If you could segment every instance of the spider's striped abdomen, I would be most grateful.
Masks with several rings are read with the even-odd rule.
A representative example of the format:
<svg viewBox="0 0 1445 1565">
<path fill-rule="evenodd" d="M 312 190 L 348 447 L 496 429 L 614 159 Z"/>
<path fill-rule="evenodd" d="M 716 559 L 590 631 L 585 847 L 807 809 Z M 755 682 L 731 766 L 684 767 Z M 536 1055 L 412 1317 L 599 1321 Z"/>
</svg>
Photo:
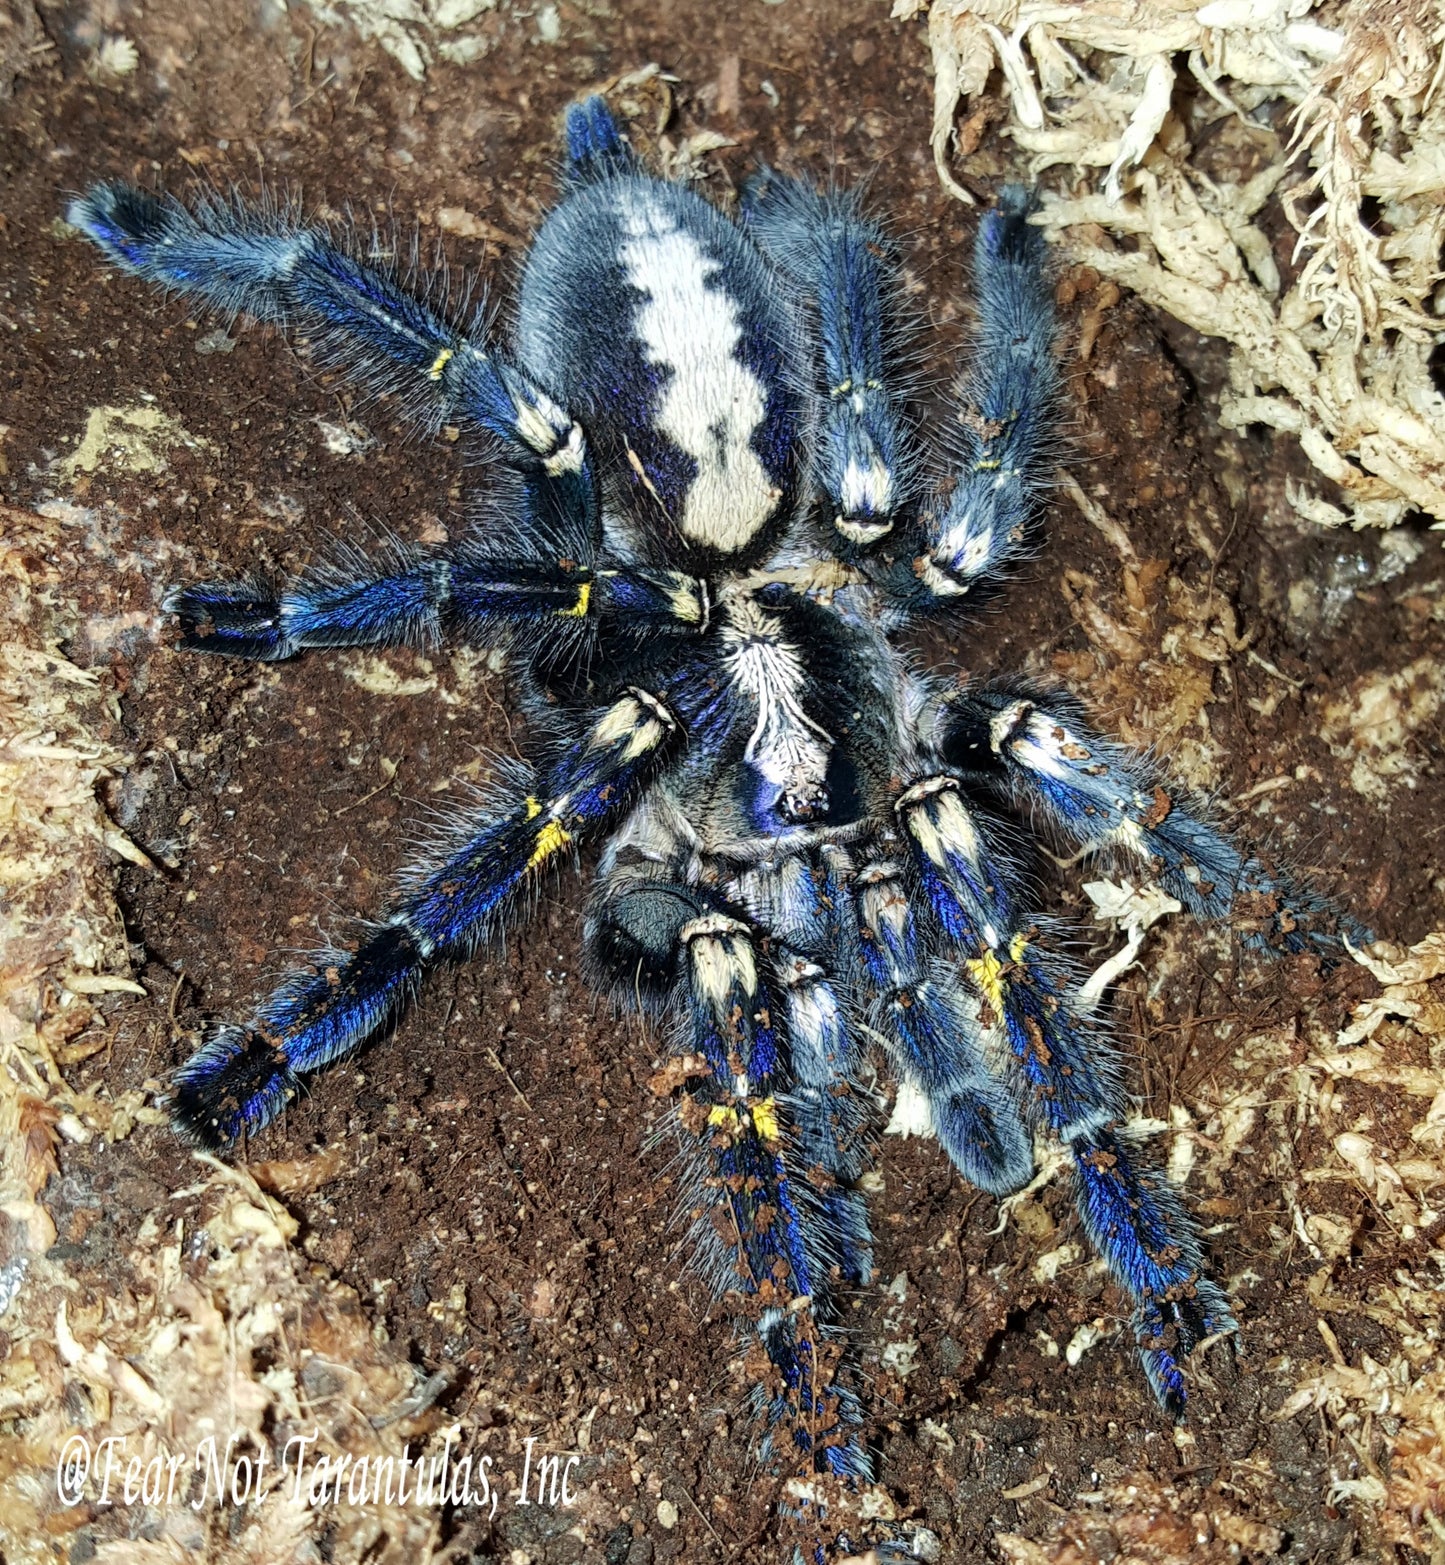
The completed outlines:
<svg viewBox="0 0 1445 1565">
<path fill-rule="evenodd" d="M 610 512 L 623 524 L 622 549 L 673 562 L 696 551 L 715 558 L 756 558 L 795 508 L 801 474 L 799 439 L 804 427 L 802 381 L 792 358 L 797 332 L 775 278 L 748 238 L 710 206 L 683 188 L 638 176 L 614 176 L 581 186 L 547 220 L 536 239 L 523 280 L 518 347 L 523 364 L 584 422 L 599 459 Z"/>
</svg>

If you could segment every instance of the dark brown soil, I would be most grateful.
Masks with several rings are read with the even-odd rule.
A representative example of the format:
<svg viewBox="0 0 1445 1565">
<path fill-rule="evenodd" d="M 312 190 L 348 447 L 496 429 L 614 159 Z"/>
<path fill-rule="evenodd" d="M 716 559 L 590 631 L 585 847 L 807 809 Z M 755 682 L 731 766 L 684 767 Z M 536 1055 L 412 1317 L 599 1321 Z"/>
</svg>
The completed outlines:
<svg viewBox="0 0 1445 1565">
<path fill-rule="evenodd" d="M 560 7 L 561 41 L 539 43 L 535 18 L 508 5 L 477 19 L 491 48 L 472 68 L 437 65 L 422 86 L 344 28 L 231 0 L 42 8 L 51 53 L 34 55 L 3 113 L 0 471 L 12 505 L 75 504 L 74 595 L 91 620 L 74 661 L 111 667 L 134 764 L 109 801 L 113 818 L 165 869 L 121 869 L 120 896 L 146 1001 L 115 1001 L 113 1049 L 72 1071 L 123 1091 L 160 1078 L 187 1053 L 205 1016 L 241 1014 L 288 957 L 378 906 L 424 813 L 522 737 L 484 660 L 326 653 L 267 669 L 178 656 L 159 633 L 161 590 L 193 576 L 299 569 L 332 539 L 380 527 L 435 541 L 469 524 L 466 443 L 412 439 L 391 405 L 357 403 L 269 331 L 201 318 L 112 272 L 58 223 L 66 193 L 104 176 L 182 189 L 195 179 L 299 185 L 309 201 L 438 237 L 437 211 L 455 207 L 521 241 L 550 201 L 559 111 L 584 87 L 655 61 L 678 79 L 670 139 L 719 128 L 737 143 L 706 159 L 717 199 L 757 160 L 871 180 L 872 200 L 901 236 L 940 382 L 965 336 L 965 269 L 974 216 L 939 191 L 927 151 L 932 88 L 923 32 L 868 0 L 790 0 L 779 6 L 637 0 Z M 665 1148 L 649 1147 L 660 1042 L 636 1021 L 611 1019 L 579 981 L 581 881 L 565 879 L 504 953 L 438 974 L 396 1034 L 332 1073 L 248 1150 L 253 1161 L 341 1147 L 340 1169 L 316 1192 L 290 1198 L 309 1257 L 355 1288 L 378 1325 L 421 1366 L 457 1365 L 454 1407 L 485 1408 L 562 1446 L 590 1410 L 591 1523 L 529 1509 L 455 1524 L 476 1559 L 708 1561 L 766 1555 L 772 1487 L 757 1471 L 729 1375 L 730 1325 L 681 1266 Z M 1077 572 L 1116 623 L 1128 618 L 1119 558 L 1065 496 L 1053 506 L 1047 550 L 970 635 L 930 650 L 972 671 L 1050 670 L 1138 733 L 1177 666 L 1204 680 L 1224 803 L 1276 776 L 1290 779 L 1241 817 L 1391 938 L 1417 939 L 1440 922 L 1436 731 L 1407 741 L 1418 783 L 1367 799 L 1319 734 L 1321 708 L 1365 676 L 1441 653 L 1432 589 L 1439 544 L 1389 580 L 1376 537 L 1304 535 L 1283 501 L 1289 455 L 1218 433 L 1207 392 L 1221 371 L 1213 351 L 1127 299 L 1101 311 L 1090 278 L 1065 274 L 1065 319 L 1098 333 L 1086 362 L 1071 353 L 1072 471 L 1129 534 L 1140 560 L 1166 562 L 1132 625 L 1151 657 L 1165 644 L 1170 583 L 1232 603 L 1253 652 L 1139 669 L 1111 661 L 1084 623 Z M 1153 1404 L 1121 1337 L 1093 1349 L 1074 1370 L 1043 1350 L 1122 1301 L 1085 1263 L 1036 1282 L 1037 1256 L 1078 1234 L 1064 1188 L 1045 1192 L 1034 1232 L 997 1227 L 997 1204 L 960 1183 L 932 1143 L 888 1141 L 879 1151 L 879 1281 L 852 1312 L 873 1385 L 881 1481 L 899 1511 L 939 1533 L 947 1560 L 993 1559 L 996 1533 L 1043 1539 L 1110 1483 L 1147 1474 L 1183 1519 L 1218 1506 L 1280 1529 L 1279 1557 L 1298 1562 L 1376 1556 L 1356 1513 L 1325 1503 L 1338 1452 L 1313 1416 L 1271 1423 L 1298 1362 L 1321 1357 L 1308 1254 L 1279 1240 L 1291 1228 L 1270 1157 L 1241 1157 L 1206 1200 L 1217 1272 L 1239 1283 L 1244 1343 L 1236 1364 L 1215 1352 L 1181 1440 Z M 1251 969 L 1231 947 L 1176 928 L 1118 999 L 1150 1115 L 1211 1094 L 1245 1026 L 1286 1029 L 1306 998 L 1331 1029 L 1368 980 Z M 103 1276 L 165 1193 L 194 1179 L 194 1164 L 165 1128 L 147 1127 L 115 1146 L 67 1151 L 51 1205 L 74 1263 Z M 146 401 L 187 430 L 159 471 L 60 474 L 93 408 Z M 448 237 L 447 250 L 506 297 L 519 254 L 513 244 Z M 100 32 L 132 36 L 141 67 L 122 81 L 95 82 L 85 65 Z M 906 1380 L 878 1362 L 885 1341 L 919 1342 Z M 1117 1536 L 1078 1536 L 1078 1559 L 1112 1558 Z M 1390 1356 L 1352 1316 L 1345 1351 Z M 322 424 L 348 429 L 362 450 L 337 455 Z M 731 60 L 740 74 L 736 109 L 718 112 Z M 1088 911 L 1068 874 L 1056 910 Z M 368 691 L 380 669 L 417 693 Z M 1046 1473 L 1032 1495 L 1000 1497 Z"/>
</svg>

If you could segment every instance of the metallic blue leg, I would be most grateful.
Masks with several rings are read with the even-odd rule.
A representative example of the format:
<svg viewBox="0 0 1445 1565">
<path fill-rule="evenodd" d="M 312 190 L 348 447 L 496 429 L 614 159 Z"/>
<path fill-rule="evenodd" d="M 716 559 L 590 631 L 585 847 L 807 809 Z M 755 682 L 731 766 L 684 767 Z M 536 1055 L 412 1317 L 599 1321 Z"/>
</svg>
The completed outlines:
<svg viewBox="0 0 1445 1565">
<path fill-rule="evenodd" d="M 393 1021 L 429 966 L 445 959 L 461 957 L 498 934 L 544 869 L 588 832 L 623 814 L 656 774 L 678 732 L 673 718 L 653 697 L 634 691 L 614 703 L 550 769 L 544 783 L 507 811 L 487 811 L 480 822 L 472 818 L 433 864 L 415 872 L 410 888 L 357 950 L 322 952 L 311 969 L 294 974 L 260 1007 L 252 1024 L 221 1027 L 177 1073 L 171 1107 L 177 1131 L 203 1146 L 218 1148 L 269 1123 L 299 1087 L 298 1074 L 318 1068 L 355 1049 Z"/>
<path fill-rule="evenodd" d="M 1341 935 L 1367 944 L 1372 934 L 1316 893 L 1272 871 L 1204 818 L 1203 802 L 1171 784 L 1143 758 L 1094 731 L 1078 703 L 1058 694 L 1035 697 L 1009 692 L 969 691 L 944 705 L 937 718 L 934 741 L 949 764 L 998 778 L 1023 808 L 1038 810 L 1071 845 L 1112 853 L 1141 865 L 1197 918 L 1240 917 L 1246 944 L 1265 951 L 1339 953 Z"/>
<path fill-rule="evenodd" d="M 837 1379 L 843 1349 L 823 1333 L 830 1309 L 828 1180 L 821 1192 L 798 1165 L 784 1038 L 778 1025 L 785 1009 L 759 970 L 748 926 L 724 913 L 710 913 L 688 923 L 679 934 L 686 953 L 685 1003 L 697 1068 L 676 1111 L 691 1174 L 693 1230 L 699 1260 L 717 1292 L 733 1296 L 779 1379 L 771 1386 L 758 1384 L 758 1397 L 769 1431 L 763 1450 L 785 1473 L 823 1471 L 850 1478 L 869 1473 L 868 1455 L 849 1429 L 860 1417 L 855 1393 Z"/>
<path fill-rule="evenodd" d="M 891 245 L 880 227 L 863 216 L 857 192 L 822 194 L 803 182 L 766 171 L 746 184 L 741 212 L 748 229 L 773 263 L 796 283 L 813 310 L 825 413 L 819 436 L 819 480 L 833 508 L 833 546 L 846 556 L 871 546 L 893 531 L 895 515 L 911 500 L 919 462 L 908 437 L 906 413 L 897 375 L 901 332 L 896 303 L 900 290 Z"/>
<path fill-rule="evenodd" d="M 485 322 L 480 316 L 461 327 L 409 293 L 396 273 L 382 263 L 361 261 L 337 246 L 324 229 L 302 227 L 293 213 L 214 198 L 193 212 L 171 198 L 158 198 L 123 184 L 101 184 L 72 202 L 67 215 L 118 267 L 230 315 L 244 311 L 263 321 L 294 322 L 308 331 L 323 360 L 336 363 L 375 390 L 399 394 L 422 421 L 437 427 L 460 412 L 498 439 L 508 460 L 569 490 L 572 510 L 582 509 L 591 490 L 590 460 L 580 427 L 514 365 L 481 344 Z"/>
<path fill-rule="evenodd" d="M 623 137 L 603 99 L 596 95 L 567 107 L 564 130 L 568 178 L 573 183 L 615 175 L 640 171 L 641 164 Z"/>
<path fill-rule="evenodd" d="M 914 863 L 934 914 L 963 959 L 962 969 L 977 997 L 979 1025 L 1013 1065 L 1029 1118 L 1068 1145 L 1075 1165 L 1075 1195 L 1086 1229 L 1114 1276 L 1135 1301 L 1134 1328 L 1143 1367 L 1161 1403 L 1175 1418 L 1182 1415 L 1186 1395 L 1180 1362 L 1205 1335 L 1235 1329 L 1226 1297 L 1204 1274 L 1202 1253 L 1183 1208 L 1159 1175 L 1136 1167 L 1116 1131 L 1126 1107 L 1111 1044 L 1099 1028 L 1078 1016 L 1070 1007 L 1068 975 L 1037 944 L 1038 931 L 1021 911 L 982 824 L 966 801 L 958 778 L 939 773 L 902 792 L 894 809 L 912 847 Z"/>
<path fill-rule="evenodd" d="M 1225 1293 L 1205 1275 L 1203 1254 L 1181 1203 L 1162 1173 L 1136 1164 L 1113 1129 L 1101 1128 L 1069 1142 L 1075 1165 L 1076 1200 L 1093 1246 L 1136 1300 L 1133 1327 L 1143 1368 L 1159 1402 L 1173 1418 L 1182 1418 L 1188 1397 L 1180 1364 L 1206 1336 L 1238 1330 Z"/>
<path fill-rule="evenodd" d="M 774 948 L 764 959 L 747 920 L 714 890 L 685 881 L 688 854 L 648 804 L 614 838 L 599 872 L 599 897 L 587 926 L 590 958 L 615 997 L 684 1018 L 675 1065 L 682 1088 L 674 1111 L 696 1262 L 715 1294 L 728 1300 L 747 1335 L 753 1406 L 765 1424 L 762 1455 L 783 1477 L 826 1475 L 849 1481 L 870 1475 L 869 1457 L 856 1429 L 862 1415 L 836 1324 L 838 1287 L 865 1283 L 871 1272 L 871 1240 L 857 1179 L 866 1165 L 868 1101 L 856 1085 L 857 1049 L 838 990 L 819 959 L 835 941 L 833 883 L 825 866 L 794 857 L 731 882 L 727 892 L 767 929 Z"/>
<path fill-rule="evenodd" d="M 371 557 L 354 548 L 277 592 L 261 579 L 196 584 L 170 592 L 165 606 L 181 620 L 181 646 L 188 650 L 265 660 L 288 658 L 303 648 L 369 645 L 435 645 L 445 630 L 476 646 L 520 646 L 531 657 L 569 651 L 579 645 L 602 624 L 636 639 L 702 632 L 710 613 L 705 583 L 677 572 L 639 569 L 595 570 L 556 550 L 550 557 L 502 558 L 465 550 L 447 556 L 396 544 Z"/>
<path fill-rule="evenodd" d="M 1027 220 L 1033 208 L 1031 193 L 1019 185 L 1004 188 L 997 207 L 982 218 L 975 246 L 974 287 L 979 319 L 971 372 L 965 385 L 954 439 L 957 482 L 950 497 L 927 519 L 918 557 L 902 562 L 888 583 L 904 605 L 921 611 L 958 606 L 976 585 L 992 583 L 1026 552 L 1030 525 L 1050 480 L 1050 449 L 1060 380 L 1054 354 L 1056 323 L 1043 237 Z"/>
<path fill-rule="evenodd" d="M 935 938 L 929 952 L 927 927 L 920 927 L 900 863 L 877 859 L 862 868 L 857 881 L 858 924 L 863 965 L 879 1031 L 894 1041 L 895 1062 L 901 1076 L 927 1097 L 934 1129 L 951 1160 L 970 1184 L 999 1195 L 1026 1185 L 1033 1171 L 1032 1140 L 1008 1091 L 985 1062 L 983 1031 L 967 995 L 961 990 L 952 963 L 942 960 L 943 942 Z"/>
</svg>

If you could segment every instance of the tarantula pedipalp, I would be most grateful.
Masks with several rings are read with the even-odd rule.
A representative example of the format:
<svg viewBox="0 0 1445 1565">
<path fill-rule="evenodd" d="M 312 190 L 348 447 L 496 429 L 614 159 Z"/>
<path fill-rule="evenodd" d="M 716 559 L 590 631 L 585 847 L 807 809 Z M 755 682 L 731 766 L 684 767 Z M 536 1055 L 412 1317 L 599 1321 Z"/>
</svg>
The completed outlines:
<svg viewBox="0 0 1445 1565">
<path fill-rule="evenodd" d="M 468 420 L 491 437 L 503 480 L 463 544 L 440 552 L 407 547 L 309 572 L 278 593 L 256 579 L 185 587 L 167 598 L 190 650 L 275 660 L 307 648 L 458 639 L 509 649 L 531 723 L 531 763 L 421 863 L 355 949 L 323 952 L 236 1025 L 219 1026 L 177 1076 L 172 1112 L 182 1134 L 216 1148 L 271 1121 L 307 1073 L 355 1049 L 392 1022 L 427 969 L 496 937 L 544 873 L 584 839 L 606 839 L 586 931 L 593 976 L 616 1000 L 669 1016 L 677 1049 L 675 1127 L 692 1175 L 687 1195 L 701 1267 L 746 1325 L 767 1450 L 802 1500 L 869 1473 L 862 1403 L 837 1325 L 837 1296 L 870 1275 L 870 1237 L 860 1188 L 873 1104 L 858 1082 L 861 1035 L 882 1036 L 897 1074 L 926 1102 L 939 1142 L 966 1180 L 998 1194 L 1028 1182 L 1036 1129 L 1068 1146 L 1083 1225 L 1130 1298 L 1143 1368 L 1166 1409 L 1184 1409 L 1183 1356 L 1233 1320 L 1177 1199 L 1120 1138 L 1125 1095 L 1106 1032 L 1075 1001 L 1069 976 L 1029 904 L 1025 869 L 1002 845 L 1001 820 L 1016 810 L 1074 844 L 1139 860 L 1197 916 L 1219 917 L 1248 895 L 1264 910 L 1264 937 L 1295 948 L 1329 939 L 1319 900 L 1281 885 L 1136 757 L 1092 730 L 1069 698 L 1012 684 L 964 689 L 918 672 L 896 644 L 909 625 L 958 611 L 1021 551 L 1041 492 L 1057 385 L 1048 272 L 1025 192 L 1007 189 L 977 238 L 978 357 L 956 439 L 952 490 L 932 492 L 900 375 L 895 264 L 884 236 L 853 199 L 764 171 L 745 188 L 740 223 L 641 168 L 598 98 L 568 111 L 566 193 L 536 234 L 523 271 L 512 353 L 408 294 L 398 277 L 282 213 L 213 200 L 194 211 L 121 185 L 98 185 L 69 216 L 120 267 L 220 309 L 303 325 L 316 352 L 410 403 L 426 421 Z"/>
</svg>

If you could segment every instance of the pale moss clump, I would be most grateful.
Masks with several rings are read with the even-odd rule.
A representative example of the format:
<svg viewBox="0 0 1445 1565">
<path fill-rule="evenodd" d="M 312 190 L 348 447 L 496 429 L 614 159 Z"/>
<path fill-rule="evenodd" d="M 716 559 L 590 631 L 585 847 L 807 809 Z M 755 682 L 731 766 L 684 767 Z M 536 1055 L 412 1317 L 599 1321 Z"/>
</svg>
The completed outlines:
<svg viewBox="0 0 1445 1565">
<path fill-rule="evenodd" d="M 995 70 L 1000 71 L 1012 135 L 1035 174 L 1060 164 L 1076 173 L 1071 195 L 1046 197 L 1042 221 L 1072 256 L 1233 350 L 1219 414 L 1228 428 L 1261 423 L 1291 434 L 1333 491 L 1292 485 L 1289 498 L 1301 516 L 1320 524 L 1390 527 L 1415 510 L 1445 525 L 1445 400 L 1430 373 L 1430 356 L 1445 340 L 1445 292 L 1440 259 L 1445 238 L 1445 6 L 1438 0 L 1220 0 L 1201 6 L 1169 0 L 1089 0 L 1069 6 L 1026 0 L 897 0 L 895 17 L 927 11 L 936 78 L 933 147 L 941 179 L 956 196 L 971 199 L 950 170 L 958 106 L 981 96 Z M 1258 217 L 1275 194 L 1296 236 L 1287 284 Z"/>
</svg>

